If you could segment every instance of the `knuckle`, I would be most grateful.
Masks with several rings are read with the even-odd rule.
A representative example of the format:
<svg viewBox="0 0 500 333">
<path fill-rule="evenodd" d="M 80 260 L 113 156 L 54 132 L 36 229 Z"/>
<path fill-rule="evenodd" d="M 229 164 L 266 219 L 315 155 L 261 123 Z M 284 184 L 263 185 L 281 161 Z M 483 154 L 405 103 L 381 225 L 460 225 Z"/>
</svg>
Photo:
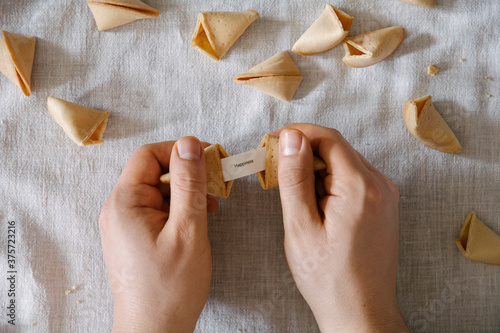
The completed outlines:
<svg viewBox="0 0 500 333">
<path fill-rule="evenodd" d="M 192 227 L 190 227 L 190 220 L 189 218 L 185 218 L 179 223 L 178 224 L 174 234 L 175 236 L 176 241 L 177 241 L 182 244 L 190 244 L 193 240 L 195 238 Z"/>
<path fill-rule="evenodd" d="M 375 179 L 370 177 L 369 179 L 365 181 L 365 185 L 364 189 L 365 195 L 366 200 L 372 204 L 379 206 L 382 203 L 384 199 L 382 191 L 379 185 Z"/>
<path fill-rule="evenodd" d="M 310 179 L 311 175 L 307 173 L 303 168 L 296 167 L 289 168 L 283 169 L 279 171 L 279 180 L 280 186 L 290 190 L 295 190 L 300 188 L 304 186 Z"/>
<path fill-rule="evenodd" d="M 106 232 L 111 228 L 116 215 L 116 196 L 112 193 L 108 199 L 105 202 L 102 208 L 99 216 L 98 225 L 101 233 L 105 233 Z"/>
<path fill-rule="evenodd" d="M 328 128 L 328 130 L 331 134 L 333 137 L 338 138 L 343 138 L 343 136 L 339 130 L 332 128 Z"/>
<path fill-rule="evenodd" d="M 143 145 L 138 148 L 135 153 L 138 154 L 142 154 L 150 150 L 150 148 L 151 144 L 145 144 L 147 145 Z"/>
<path fill-rule="evenodd" d="M 201 193 L 206 186 L 206 182 L 202 180 L 199 174 L 194 174 L 190 172 L 185 171 L 181 171 L 174 174 L 172 173 L 171 184 L 183 191 L 191 193 Z"/>
<path fill-rule="evenodd" d="M 393 192 L 395 197 L 399 198 L 400 195 L 398 186 L 390 179 L 389 180 L 389 187 L 392 192 Z"/>
</svg>

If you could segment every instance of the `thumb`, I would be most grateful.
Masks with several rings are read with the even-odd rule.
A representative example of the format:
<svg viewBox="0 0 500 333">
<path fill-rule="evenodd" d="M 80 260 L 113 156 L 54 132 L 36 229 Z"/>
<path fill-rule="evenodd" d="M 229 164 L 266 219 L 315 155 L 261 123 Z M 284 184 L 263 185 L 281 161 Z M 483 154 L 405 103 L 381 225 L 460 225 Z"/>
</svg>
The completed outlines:
<svg viewBox="0 0 500 333">
<path fill-rule="evenodd" d="M 283 213 L 285 231 L 295 231 L 300 233 L 321 221 L 316 200 L 315 187 L 315 179 L 313 165 L 313 154 L 309 142 L 304 134 L 298 130 L 294 129 L 287 129 L 280 132 L 279 149 L 279 163 L 278 167 L 279 187 Z"/>
<path fill-rule="evenodd" d="M 167 227 L 182 233 L 180 237 L 188 239 L 192 238 L 197 230 L 206 233 L 207 225 L 207 201 L 206 196 L 207 192 L 206 173 L 205 155 L 201 145 L 200 141 L 193 137 L 184 137 L 177 141 L 172 151 L 170 161 L 169 169 L 171 178 L 170 185 L 170 213 Z"/>
</svg>

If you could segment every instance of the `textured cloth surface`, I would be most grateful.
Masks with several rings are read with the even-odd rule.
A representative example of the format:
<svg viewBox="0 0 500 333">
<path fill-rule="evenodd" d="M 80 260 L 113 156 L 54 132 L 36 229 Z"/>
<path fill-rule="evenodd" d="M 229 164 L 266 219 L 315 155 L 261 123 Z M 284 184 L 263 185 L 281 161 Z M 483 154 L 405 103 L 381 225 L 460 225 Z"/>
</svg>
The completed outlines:
<svg viewBox="0 0 500 333">
<path fill-rule="evenodd" d="M 0 307 L 7 307 L 7 220 L 16 221 L 17 327 L 8 326 L 4 309 L 1 313 L 0 332 L 109 332 L 112 322 L 112 299 L 107 282 L 97 223 L 100 210 L 130 155 L 143 144 L 193 135 L 207 142 L 220 143 L 230 155 L 256 148 L 263 135 L 293 122 L 310 122 L 336 128 L 374 165 L 394 180 L 400 188 L 400 253 L 397 292 L 402 315 L 413 332 L 500 332 L 500 268 L 465 259 L 453 243 L 468 212 L 475 209 L 481 221 L 500 234 L 500 60 L 499 0 L 436 0 L 436 9 L 426 9 L 394 0 L 335 0 L 334 5 L 355 17 L 349 36 L 398 24 L 406 28 L 407 38 L 393 56 L 371 68 L 353 69 L 342 63 L 343 46 L 310 58 L 290 53 L 304 77 L 293 101 L 289 104 L 232 82 L 232 78 L 279 52 L 288 49 L 323 11 L 325 1 L 180 1 L 144 0 L 162 13 L 158 18 L 143 20 L 100 33 L 84 0 L 1 0 L 0 5 L 0 29 L 37 37 L 31 97 L 27 97 L 4 76 L 0 76 L 0 268 Z M 255 175 L 236 181 L 229 198 L 221 200 L 220 210 L 209 217 L 209 234 L 215 263 L 210 295 L 197 327 L 197 332 L 318 332 L 314 317 L 291 279 L 283 249 L 283 226 L 278 189 L 263 192 Z M 256 9 L 261 15 L 218 63 L 189 46 L 199 11 Z M 406 100 L 432 94 L 434 104 L 465 148 L 460 155 L 445 155 L 421 145 L 406 131 L 401 112 Z M 46 104 L 49 95 L 111 113 L 102 146 L 77 147 L 49 115 Z M 426 74 L 426 66 L 433 64 L 442 69 L 434 77 Z M 76 284 L 80 290 L 66 297 L 64 290 Z"/>
</svg>

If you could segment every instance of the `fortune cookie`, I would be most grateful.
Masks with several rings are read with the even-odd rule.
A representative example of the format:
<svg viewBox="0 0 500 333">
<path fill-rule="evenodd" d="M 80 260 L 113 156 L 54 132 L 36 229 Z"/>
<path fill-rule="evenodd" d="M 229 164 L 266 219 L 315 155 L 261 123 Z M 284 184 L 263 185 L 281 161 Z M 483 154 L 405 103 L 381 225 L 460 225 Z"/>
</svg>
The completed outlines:
<svg viewBox="0 0 500 333">
<path fill-rule="evenodd" d="M 369 32 L 353 37 L 348 37 L 342 42 L 346 53 L 342 60 L 349 66 L 358 68 L 371 66 L 385 59 L 398 49 L 405 37 L 405 29 L 402 27 L 390 27 L 383 29 Z"/>
<path fill-rule="evenodd" d="M 431 101 L 432 96 L 428 95 L 414 100 L 407 101 L 404 106 L 404 121 L 409 132 L 419 141 L 430 148 L 447 153 L 458 153 L 462 151 L 462 147 L 452 131 L 433 105 Z"/>
<path fill-rule="evenodd" d="M 219 144 L 212 144 L 204 149 L 205 151 L 205 155 L 207 179 L 207 193 L 217 197 L 228 198 L 234 179 L 227 182 L 224 181 L 221 159 L 229 156 L 222 146 Z M 163 183 L 170 183 L 170 174 L 168 173 L 160 176 L 160 181 Z"/>
<path fill-rule="evenodd" d="M 245 73 L 234 77 L 234 82 L 240 84 L 245 84 L 278 99 L 288 102 L 292 100 L 295 93 L 303 77 L 290 56 L 285 50 L 254 67 Z"/>
<path fill-rule="evenodd" d="M 257 173 L 258 178 L 262 188 L 266 190 L 274 188 L 279 186 L 278 181 L 278 172 L 279 150 L 279 137 L 266 134 L 259 144 L 258 148 L 266 147 L 266 153 L 265 170 Z M 326 163 L 320 158 L 314 155 L 313 164 L 314 171 L 326 169 Z"/>
<path fill-rule="evenodd" d="M 87 0 L 87 3 L 95 19 L 99 31 L 102 31 L 110 29 L 130 23 L 140 19 L 155 17 L 159 16 L 159 11 L 145 4 L 139 0 Z"/>
<path fill-rule="evenodd" d="M 326 4 L 326 8 L 319 17 L 297 41 L 292 48 L 293 52 L 304 55 L 313 55 L 327 51 L 337 46 L 347 35 L 354 18 L 344 12 L 339 10 L 330 4 Z"/>
<path fill-rule="evenodd" d="M 246 10 L 239 12 L 205 12 L 199 13 L 197 23 L 191 42 L 192 46 L 213 59 L 219 61 L 222 57 L 243 33 L 253 21 L 257 19 L 259 15 L 255 10 Z"/>
<path fill-rule="evenodd" d="M 35 51 L 36 37 L 25 36 L 5 31 L 2 30 L 2 38 L 0 41 L 0 72 L 4 73 L 12 82 L 19 86 L 26 96 L 30 96 L 31 92 L 31 75 Z"/>
<path fill-rule="evenodd" d="M 51 115 L 58 125 L 60 126 L 73 142 L 80 146 L 97 145 L 104 143 L 101 138 L 106 127 L 109 115 L 109 112 L 101 111 L 90 108 L 63 100 L 50 96 L 48 99 L 48 109 Z"/>
<path fill-rule="evenodd" d="M 435 5 L 434 0 L 398 0 L 400 1 L 415 5 L 416 5 L 429 8 L 434 8 Z"/>
<path fill-rule="evenodd" d="M 494 265 L 500 265 L 500 236 L 498 235 L 478 219 L 475 212 L 471 212 L 467 217 L 461 229 L 458 239 L 455 239 L 455 243 L 458 248 L 466 258 L 483 262 Z"/>
</svg>

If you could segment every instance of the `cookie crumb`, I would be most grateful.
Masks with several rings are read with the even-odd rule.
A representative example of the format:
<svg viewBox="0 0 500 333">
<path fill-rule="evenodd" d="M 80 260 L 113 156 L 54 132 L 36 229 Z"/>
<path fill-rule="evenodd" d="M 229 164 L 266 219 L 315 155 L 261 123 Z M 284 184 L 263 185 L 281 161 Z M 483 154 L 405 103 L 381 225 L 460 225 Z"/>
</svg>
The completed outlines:
<svg viewBox="0 0 500 333">
<path fill-rule="evenodd" d="M 36 326 L 36 323 L 31 323 L 30 326 L 32 327 Z"/>
<path fill-rule="evenodd" d="M 465 62 L 465 59 L 460 58 L 459 61 L 461 63 Z"/>
<path fill-rule="evenodd" d="M 74 284 L 71 288 L 73 291 L 77 289 L 78 287 L 75 285 Z"/>
<path fill-rule="evenodd" d="M 66 289 L 68 290 L 65 290 L 65 294 L 68 295 L 72 292 L 70 289 Z"/>
<path fill-rule="evenodd" d="M 486 76 L 485 75 L 484 79 L 487 80 L 491 81 L 492 79 L 492 77 Z"/>
<path fill-rule="evenodd" d="M 427 74 L 434 76 L 439 70 L 439 68 L 433 65 L 431 65 L 427 67 Z"/>
<path fill-rule="evenodd" d="M 78 300 L 77 299 L 76 304 L 80 304 L 84 301 L 81 300 Z"/>
<path fill-rule="evenodd" d="M 89 294 L 87 294 L 86 297 L 90 298 L 92 296 Z"/>
<path fill-rule="evenodd" d="M 493 97 L 494 96 L 488 93 L 487 96 L 489 98 Z"/>
</svg>

